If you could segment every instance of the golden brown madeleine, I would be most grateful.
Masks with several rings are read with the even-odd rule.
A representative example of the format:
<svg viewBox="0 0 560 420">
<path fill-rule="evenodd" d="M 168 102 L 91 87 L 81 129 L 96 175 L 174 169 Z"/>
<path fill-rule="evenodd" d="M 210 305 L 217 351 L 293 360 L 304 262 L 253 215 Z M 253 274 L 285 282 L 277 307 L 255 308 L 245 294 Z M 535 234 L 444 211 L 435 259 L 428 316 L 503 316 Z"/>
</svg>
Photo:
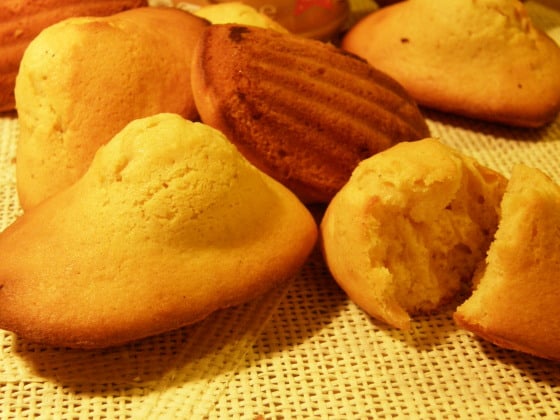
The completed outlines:
<svg viewBox="0 0 560 420">
<path fill-rule="evenodd" d="M 502 175 L 485 167 L 434 139 L 426 139 L 416 142 L 403 142 L 360 163 L 351 178 L 330 203 L 321 224 L 322 246 L 327 264 L 334 278 L 355 302 L 370 315 L 398 328 L 408 329 L 413 315 L 433 312 L 454 298 L 464 284 L 469 284 L 476 267 L 484 257 L 498 224 L 499 205 L 507 181 Z"/>
<path fill-rule="evenodd" d="M 344 37 L 341 47 L 359 55 L 400 82 L 419 104 L 443 111 L 478 119 L 525 127 L 539 127 L 555 119 L 560 109 L 560 47 L 549 36 L 534 26 L 522 3 L 516 0 L 448 0 L 440 2 L 429 0 L 408 0 L 376 11 L 358 22 Z"/>
<path fill-rule="evenodd" d="M 472 295 L 457 310 L 454 317 L 458 325 L 491 342 L 503 347 L 554 360 L 560 360 L 560 260 L 560 187 L 550 178 L 539 170 L 519 164 L 514 168 L 501 204 L 501 218 L 494 242 L 490 246 L 487 258 L 477 278 L 477 286 Z"/>
<path fill-rule="evenodd" d="M 16 83 L 16 97 L 20 127 L 16 167 L 18 193 L 21 205 L 26 210 L 79 179 L 87 169 L 97 149 L 133 120 L 163 112 L 177 113 L 190 120 L 197 117 L 190 81 L 191 58 L 196 41 L 208 22 L 189 13 L 177 9 L 145 7 L 127 11 L 107 17 L 91 17 L 71 18 L 50 26 L 31 42 L 24 55 Z"/>
<path fill-rule="evenodd" d="M 192 81 L 194 97 L 202 121 L 222 131 L 254 165 L 289 187 L 305 202 L 328 202 L 347 180 L 359 161 L 387 148 L 400 141 L 421 139 L 428 134 L 428 128 L 416 104 L 399 84 L 364 61 L 329 44 L 264 29 L 237 25 L 212 25 L 206 29 L 198 44 L 193 58 Z"/>
<path fill-rule="evenodd" d="M 210 127 L 184 120 L 177 115 L 161 114 L 132 122 L 99 150 L 87 173 L 72 186 L 26 212 L 0 235 L 0 328 L 10 330 L 27 339 L 43 343 L 76 347 L 103 347 L 122 343 L 196 322 L 216 310 L 247 301 L 295 275 L 316 243 L 317 227 L 314 219 L 293 193 L 249 164 L 223 135 Z"/>
<path fill-rule="evenodd" d="M 14 92 L 15 81 L 21 59 L 25 49 L 31 40 L 38 35 L 41 30 L 59 21 L 76 16 L 104 16 L 147 5 L 147 0 L 96 0 L 92 1 L 74 0 L 1 0 L 0 5 L 0 112 L 14 109 L 15 105 Z"/>
</svg>

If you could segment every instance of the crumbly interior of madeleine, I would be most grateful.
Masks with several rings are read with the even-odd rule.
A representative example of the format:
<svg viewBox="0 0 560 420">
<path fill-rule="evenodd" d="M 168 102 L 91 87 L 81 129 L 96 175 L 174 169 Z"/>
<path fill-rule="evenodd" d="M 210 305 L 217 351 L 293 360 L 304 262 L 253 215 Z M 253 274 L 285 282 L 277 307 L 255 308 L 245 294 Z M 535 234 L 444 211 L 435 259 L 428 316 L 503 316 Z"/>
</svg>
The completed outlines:
<svg viewBox="0 0 560 420">
<path fill-rule="evenodd" d="M 389 176 L 384 179 L 380 194 L 372 199 L 370 207 L 370 260 L 376 282 L 380 280 L 387 293 L 405 310 L 411 315 L 433 311 L 453 298 L 460 291 L 462 284 L 469 283 L 478 264 L 484 258 L 497 226 L 500 197 L 503 193 L 503 178 L 470 160 L 455 159 L 455 173 L 451 176 L 432 181 L 420 178 L 403 183 L 396 182 Z"/>
</svg>

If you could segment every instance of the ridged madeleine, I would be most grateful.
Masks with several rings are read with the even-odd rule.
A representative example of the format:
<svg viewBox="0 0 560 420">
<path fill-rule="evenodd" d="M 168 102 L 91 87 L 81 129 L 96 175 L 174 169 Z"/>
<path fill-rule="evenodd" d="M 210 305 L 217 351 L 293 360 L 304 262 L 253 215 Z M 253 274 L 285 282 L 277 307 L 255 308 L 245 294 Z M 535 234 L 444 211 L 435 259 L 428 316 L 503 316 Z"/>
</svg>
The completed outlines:
<svg viewBox="0 0 560 420">
<path fill-rule="evenodd" d="M 237 25 L 213 25 L 205 29 L 195 49 L 192 68 L 192 83 L 194 99 L 202 121 L 222 131 L 253 164 L 291 189 L 305 202 L 328 202 L 349 178 L 352 171 L 360 161 L 401 141 L 417 140 L 428 136 L 429 130 L 416 104 L 399 84 L 361 59 L 330 44 L 260 28 Z"/>
</svg>

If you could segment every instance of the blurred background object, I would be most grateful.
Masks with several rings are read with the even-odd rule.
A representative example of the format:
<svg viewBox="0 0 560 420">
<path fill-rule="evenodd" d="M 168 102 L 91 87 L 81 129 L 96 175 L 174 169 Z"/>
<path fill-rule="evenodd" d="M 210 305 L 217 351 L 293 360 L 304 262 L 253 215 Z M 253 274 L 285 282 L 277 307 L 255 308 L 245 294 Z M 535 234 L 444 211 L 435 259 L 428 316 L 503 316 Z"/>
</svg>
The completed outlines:
<svg viewBox="0 0 560 420">
<path fill-rule="evenodd" d="M 350 8 L 348 0 L 242 0 L 242 2 L 254 8 L 259 12 L 272 18 L 292 33 L 306 37 L 326 41 L 333 39 L 346 25 L 350 15 Z M 193 12 L 204 6 L 228 2 L 221 0 L 150 0 L 150 5 L 157 6 L 167 6 L 176 7 Z"/>
</svg>

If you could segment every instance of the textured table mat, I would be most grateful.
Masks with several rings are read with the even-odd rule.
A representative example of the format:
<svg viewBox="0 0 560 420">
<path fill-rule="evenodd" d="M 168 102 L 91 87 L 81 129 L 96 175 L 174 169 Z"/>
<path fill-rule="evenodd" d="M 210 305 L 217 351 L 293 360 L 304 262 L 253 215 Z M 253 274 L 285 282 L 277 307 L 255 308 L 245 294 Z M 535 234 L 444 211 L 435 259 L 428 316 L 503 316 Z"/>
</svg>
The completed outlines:
<svg viewBox="0 0 560 420">
<path fill-rule="evenodd" d="M 137 419 L 173 418 L 178 419 L 225 418 L 254 419 L 305 418 L 326 419 L 409 418 L 436 419 L 461 418 L 507 419 L 560 418 L 560 364 L 498 348 L 457 328 L 452 321 L 452 306 L 434 316 L 417 318 L 409 332 L 394 330 L 371 319 L 349 300 L 331 278 L 319 254 L 315 253 L 294 279 L 259 299 L 238 307 L 216 313 L 199 324 L 116 348 L 98 351 L 82 351 L 45 347 L 23 341 L 8 332 L 0 331 L 0 418 Z M 509 176 L 513 164 L 520 162 L 539 168 L 560 183 L 560 118 L 547 127 L 536 130 L 515 129 L 474 121 L 425 110 L 433 136 Z M 0 231 L 20 214 L 15 191 L 14 159 L 18 125 L 15 114 L 0 114 Z M 527 6 L 535 22 L 560 42 L 560 14 L 530 1 Z M 354 4 L 354 10 L 365 10 L 372 7 L 367 2 Z"/>
</svg>

